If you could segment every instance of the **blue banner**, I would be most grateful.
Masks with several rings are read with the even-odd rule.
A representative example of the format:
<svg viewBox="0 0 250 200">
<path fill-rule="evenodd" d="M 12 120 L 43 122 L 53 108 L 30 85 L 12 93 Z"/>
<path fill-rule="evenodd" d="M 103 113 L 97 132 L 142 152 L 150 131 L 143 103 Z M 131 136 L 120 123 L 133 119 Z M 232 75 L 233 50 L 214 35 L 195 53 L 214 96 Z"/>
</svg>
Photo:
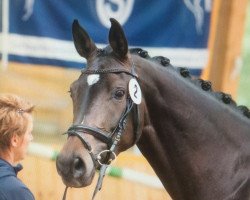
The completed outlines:
<svg viewBox="0 0 250 200">
<path fill-rule="evenodd" d="M 173 0 L 86 0 L 62 0 L 58 1 L 38 0 L 11 0 L 9 3 L 9 23 L 8 52 L 10 60 L 23 62 L 54 65 L 67 67 L 82 68 L 83 64 L 86 61 L 78 55 L 73 45 L 71 31 L 71 25 L 74 19 L 78 19 L 80 24 L 85 28 L 97 46 L 102 47 L 108 43 L 108 33 L 110 25 L 109 18 L 112 17 L 117 19 L 123 26 L 130 47 L 141 47 L 147 50 L 151 56 L 161 55 L 170 58 L 172 65 L 180 67 L 188 67 L 199 73 L 205 65 L 207 61 L 207 48 L 211 7 L 211 0 L 183 0 L 179 1 Z"/>
</svg>

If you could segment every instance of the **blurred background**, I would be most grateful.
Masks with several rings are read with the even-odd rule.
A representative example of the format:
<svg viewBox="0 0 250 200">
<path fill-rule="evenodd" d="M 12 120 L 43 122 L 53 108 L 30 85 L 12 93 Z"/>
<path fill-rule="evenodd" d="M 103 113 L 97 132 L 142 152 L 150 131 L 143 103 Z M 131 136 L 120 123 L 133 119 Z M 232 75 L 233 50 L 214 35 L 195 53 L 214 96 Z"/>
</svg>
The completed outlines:
<svg viewBox="0 0 250 200">
<path fill-rule="evenodd" d="M 116 18 L 123 26 L 130 47 L 140 47 L 148 51 L 150 56 L 162 55 L 169 58 L 175 67 L 188 67 L 193 75 L 212 82 L 214 90 L 221 91 L 231 94 L 238 104 L 250 107 L 250 0 L 225 0 L 159 0 L 155 1 L 145 0 L 64 0 L 58 1 L 36 0 L 0 0 L 0 93 L 15 93 L 31 101 L 36 105 L 34 131 L 34 140 L 29 149 L 29 156 L 22 162 L 24 169 L 19 176 L 32 191 L 37 200 L 53 200 L 62 198 L 64 186 L 56 170 L 54 159 L 67 137 L 62 135 L 72 123 L 72 104 L 68 92 L 70 84 L 80 75 L 80 69 L 85 68 L 85 60 L 78 55 L 74 47 L 71 34 L 71 25 L 74 19 L 78 19 L 80 24 L 85 28 L 98 47 L 104 47 L 108 42 L 108 33 L 110 25 L 109 17 Z M 105 200 L 110 199 L 125 200 L 129 199 L 160 200 L 171 199 L 159 182 L 152 169 L 136 148 L 120 155 L 113 166 L 119 173 L 115 176 L 111 174 L 105 178 L 102 190 L 97 196 L 97 200 Z M 96 178 L 91 186 L 81 189 L 69 189 L 68 196 L 69 200 L 91 199 L 96 182 Z"/>
</svg>

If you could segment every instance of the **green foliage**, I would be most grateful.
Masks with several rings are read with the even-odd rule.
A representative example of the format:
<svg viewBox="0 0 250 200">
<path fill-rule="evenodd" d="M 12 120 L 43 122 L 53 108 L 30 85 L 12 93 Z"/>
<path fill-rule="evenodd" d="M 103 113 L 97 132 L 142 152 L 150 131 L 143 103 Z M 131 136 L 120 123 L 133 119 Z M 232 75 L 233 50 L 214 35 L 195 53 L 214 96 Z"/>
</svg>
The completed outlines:
<svg viewBox="0 0 250 200">
<path fill-rule="evenodd" d="M 242 57 L 243 55 L 243 67 L 241 73 L 239 85 L 238 94 L 238 98 L 237 100 L 238 104 L 245 105 L 249 107 L 250 109 L 250 3 L 249 1 L 248 6 L 247 12 L 246 27 L 245 34 L 243 42 Z"/>
</svg>

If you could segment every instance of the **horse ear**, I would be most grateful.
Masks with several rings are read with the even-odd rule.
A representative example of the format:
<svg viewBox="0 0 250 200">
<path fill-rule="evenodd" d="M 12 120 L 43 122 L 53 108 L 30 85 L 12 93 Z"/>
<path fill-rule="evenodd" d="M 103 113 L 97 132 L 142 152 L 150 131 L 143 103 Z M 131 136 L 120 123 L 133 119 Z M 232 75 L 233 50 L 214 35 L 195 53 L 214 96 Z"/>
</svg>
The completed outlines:
<svg viewBox="0 0 250 200">
<path fill-rule="evenodd" d="M 79 25 L 78 20 L 74 20 L 73 24 L 72 25 L 72 33 L 75 47 L 80 56 L 84 57 L 84 58 L 88 59 L 91 54 L 96 48 L 96 46 L 87 33 L 83 28 Z"/>
<path fill-rule="evenodd" d="M 126 37 L 122 28 L 118 21 L 112 18 L 110 18 L 111 23 L 111 27 L 109 33 L 109 42 L 114 52 L 119 58 L 123 58 L 127 55 L 128 51 L 128 46 Z"/>
</svg>

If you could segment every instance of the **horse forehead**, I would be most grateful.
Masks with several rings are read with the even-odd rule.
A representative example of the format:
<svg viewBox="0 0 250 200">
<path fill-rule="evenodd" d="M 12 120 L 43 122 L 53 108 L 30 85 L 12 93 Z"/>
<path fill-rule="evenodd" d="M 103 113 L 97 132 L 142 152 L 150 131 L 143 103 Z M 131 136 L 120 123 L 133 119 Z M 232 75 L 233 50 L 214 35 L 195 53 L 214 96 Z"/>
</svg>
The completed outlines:
<svg viewBox="0 0 250 200">
<path fill-rule="evenodd" d="M 97 83 L 100 79 L 100 74 L 91 74 L 87 76 L 87 83 L 90 87 L 91 86 Z"/>
<path fill-rule="evenodd" d="M 93 74 L 84 74 L 77 80 L 71 84 L 71 92 L 72 90 L 75 94 L 76 91 L 81 92 L 81 91 L 85 93 L 91 92 L 92 94 L 93 90 L 92 89 L 96 90 L 94 91 L 99 91 L 99 89 L 104 90 L 102 89 L 106 88 L 105 91 L 107 91 L 111 90 L 115 87 L 117 86 L 122 87 L 126 87 L 127 82 L 126 78 L 127 76 L 123 73 L 106 73 L 104 74 L 100 73 L 97 73 Z"/>
</svg>

